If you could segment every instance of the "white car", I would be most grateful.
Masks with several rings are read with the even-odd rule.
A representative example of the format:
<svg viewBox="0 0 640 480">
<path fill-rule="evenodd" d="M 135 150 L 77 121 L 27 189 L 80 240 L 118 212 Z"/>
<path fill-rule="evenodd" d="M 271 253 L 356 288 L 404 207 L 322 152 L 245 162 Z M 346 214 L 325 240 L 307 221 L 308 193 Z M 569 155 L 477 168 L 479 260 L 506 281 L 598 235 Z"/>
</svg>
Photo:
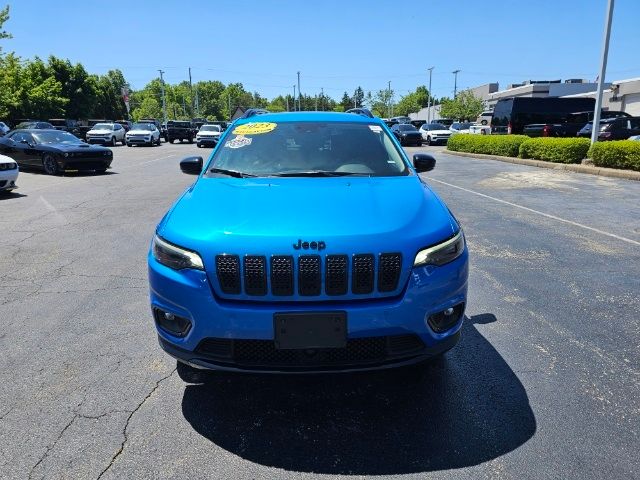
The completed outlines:
<svg viewBox="0 0 640 480">
<path fill-rule="evenodd" d="M 446 143 L 451 135 L 452 133 L 447 127 L 441 124 L 435 123 L 428 124 L 424 124 L 420 127 L 419 131 L 423 139 L 427 145 L 431 145 L 441 143 Z"/>
<path fill-rule="evenodd" d="M 196 138 L 197 146 L 200 147 L 206 146 L 208 145 L 215 146 L 220 138 L 221 134 L 221 127 L 218 125 L 208 125 L 204 124 L 206 125 L 202 125 L 197 133 Z"/>
<path fill-rule="evenodd" d="M 484 125 L 474 124 L 469 127 L 468 132 L 468 133 L 473 134 L 479 134 L 486 135 L 491 134 L 491 127 L 487 125 Z M 467 133 L 462 131 L 458 133 Z"/>
<path fill-rule="evenodd" d="M 0 155 L 0 192 L 6 191 L 10 191 L 18 187 L 16 184 L 19 172 L 18 164 L 14 160 L 9 157 L 4 155 Z"/>
<path fill-rule="evenodd" d="M 126 131 L 123 126 L 117 123 L 96 123 L 86 134 L 86 139 L 88 143 L 99 143 L 107 145 L 115 146 L 117 142 L 121 142 L 124 146 L 126 142 L 125 137 Z"/>
<path fill-rule="evenodd" d="M 126 144 L 129 148 L 133 145 L 146 145 L 150 146 L 157 145 L 161 145 L 160 132 L 154 123 L 140 122 L 136 122 L 126 134 Z"/>
</svg>

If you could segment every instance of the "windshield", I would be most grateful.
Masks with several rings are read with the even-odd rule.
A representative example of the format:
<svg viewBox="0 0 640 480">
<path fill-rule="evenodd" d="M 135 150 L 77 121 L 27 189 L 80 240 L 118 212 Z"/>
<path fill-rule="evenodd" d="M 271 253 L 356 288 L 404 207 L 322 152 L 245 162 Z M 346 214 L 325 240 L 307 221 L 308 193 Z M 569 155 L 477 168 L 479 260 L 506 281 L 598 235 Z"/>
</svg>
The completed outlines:
<svg viewBox="0 0 640 480">
<path fill-rule="evenodd" d="M 208 166 L 218 171 L 209 171 L 206 176 L 217 176 L 224 171 L 254 176 L 335 176 L 342 175 L 387 176 L 407 175 L 409 172 L 400 153 L 387 133 L 378 125 L 358 123 L 330 122 L 253 122 L 236 126 L 225 139 L 224 145 L 216 150 L 212 163 Z"/>
<path fill-rule="evenodd" d="M 448 129 L 445 125 L 434 123 L 436 124 L 430 124 L 425 127 L 426 129 L 431 130 L 448 130 Z"/>
<path fill-rule="evenodd" d="M 41 144 L 54 143 L 71 144 L 82 143 L 80 139 L 73 135 L 67 132 L 61 131 L 46 131 L 42 132 L 33 132 L 33 136 L 37 143 Z"/>
<path fill-rule="evenodd" d="M 112 130 L 113 128 L 113 124 L 99 123 L 92 127 L 93 130 Z"/>
<path fill-rule="evenodd" d="M 132 130 L 140 130 L 153 131 L 155 127 L 153 124 L 145 123 L 136 123 L 132 126 Z"/>
<path fill-rule="evenodd" d="M 398 126 L 398 129 L 404 131 L 416 131 L 416 127 L 410 124 L 402 124 Z"/>
<path fill-rule="evenodd" d="M 217 125 L 203 125 L 200 129 L 200 131 L 207 131 L 220 132 L 220 127 Z"/>
</svg>

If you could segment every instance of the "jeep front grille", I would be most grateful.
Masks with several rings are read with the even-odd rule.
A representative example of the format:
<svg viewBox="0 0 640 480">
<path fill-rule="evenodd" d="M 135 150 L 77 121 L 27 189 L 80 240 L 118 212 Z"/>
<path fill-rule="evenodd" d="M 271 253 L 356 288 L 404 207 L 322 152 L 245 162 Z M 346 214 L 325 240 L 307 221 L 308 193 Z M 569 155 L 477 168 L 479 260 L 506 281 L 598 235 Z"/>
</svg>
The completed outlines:
<svg viewBox="0 0 640 480">
<path fill-rule="evenodd" d="M 289 255 L 274 255 L 267 261 L 266 257 L 257 255 L 247 255 L 240 259 L 239 255 L 222 254 L 216 256 L 216 276 L 222 293 L 232 295 L 264 296 L 268 294 L 285 297 L 296 295 L 307 297 L 319 296 L 324 293 L 329 296 L 338 296 L 350 293 L 357 295 L 371 294 L 375 290 L 382 293 L 394 292 L 398 287 L 402 265 L 402 257 L 400 253 L 382 253 L 377 258 L 373 254 L 339 255 L 301 255 L 296 257 Z"/>
</svg>

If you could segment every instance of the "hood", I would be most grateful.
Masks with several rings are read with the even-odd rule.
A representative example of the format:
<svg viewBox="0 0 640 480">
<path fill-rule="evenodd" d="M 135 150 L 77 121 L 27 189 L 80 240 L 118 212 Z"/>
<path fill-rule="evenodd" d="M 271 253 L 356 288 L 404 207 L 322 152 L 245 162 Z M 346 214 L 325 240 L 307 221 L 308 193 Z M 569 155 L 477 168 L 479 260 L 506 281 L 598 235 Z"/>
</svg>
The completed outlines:
<svg viewBox="0 0 640 480">
<path fill-rule="evenodd" d="M 128 131 L 127 134 L 136 135 L 150 135 L 154 132 L 147 130 L 132 129 Z"/>
<path fill-rule="evenodd" d="M 99 129 L 97 130 L 90 130 L 86 133 L 88 134 L 107 135 L 111 134 L 114 132 L 111 130 L 103 129 Z"/>
<path fill-rule="evenodd" d="M 5 164 L 11 164 L 16 163 L 13 159 L 7 156 L 3 155 L 0 154 L 0 163 Z"/>
<path fill-rule="evenodd" d="M 197 132 L 197 135 L 202 136 L 220 136 L 221 134 L 221 132 L 209 131 L 201 131 Z"/>
<path fill-rule="evenodd" d="M 222 178 L 201 178 L 183 194 L 159 226 L 158 233 L 168 241 L 197 251 L 208 256 L 226 252 L 276 254 L 293 254 L 298 251 L 292 246 L 299 241 L 324 241 L 327 253 L 344 253 L 396 251 L 417 249 L 434 244 L 451 237 L 458 228 L 448 210 L 434 193 L 414 175 L 400 177 L 314 178 L 270 178 L 248 179 Z"/>
<path fill-rule="evenodd" d="M 46 144 L 40 144 L 44 147 L 50 147 L 58 151 L 65 152 L 75 152 L 94 151 L 98 152 L 111 151 L 105 147 L 92 145 L 85 143 L 68 144 L 62 143 L 48 143 Z"/>
<path fill-rule="evenodd" d="M 453 133 L 449 130 L 433 130 L 425 131 L 427 130 L 423 131 L 428 134 L 436 134 L 438 135 L 449 134 Z"/>
<path fill-rule="evenodd" d="M 216 276 L 216 254 L 259 255 L 268 259 L 273 255 L 340 255 L 398 253 L 402 255 L 400 279 L 396 289 L 390 292 L 373 292 L 372 297 L 397 296 L 408 280 L 416 253 L 421 249 L 449 239 L 459 228 L 440 198 L 414 175 L 400 177 L 304 178 L 270 178 L 248 179 L 224 178 L 201 178 L 183 194 L 158 226 L 158 234 L 169 242 L 196 251 L 201 255 L 211 284 L 219 296 L 229 297 L 221 292 Z M 349 293 L 341 299 L 358 298 L 357 294 Z M 292 298 L 311 301 L 312 297 L 299 297 L 295 294 Z M 241 296 L 249 301 L 257 298 Z"/>
</svg>

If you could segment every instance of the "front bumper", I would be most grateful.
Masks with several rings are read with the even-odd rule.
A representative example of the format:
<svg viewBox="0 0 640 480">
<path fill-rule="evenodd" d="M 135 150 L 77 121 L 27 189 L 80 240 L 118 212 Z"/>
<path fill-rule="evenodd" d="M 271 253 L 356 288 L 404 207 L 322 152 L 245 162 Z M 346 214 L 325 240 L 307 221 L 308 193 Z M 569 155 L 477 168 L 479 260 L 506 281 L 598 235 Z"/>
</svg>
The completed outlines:
<svg viewBox="0 0 640 480">
<path fill-rule="evenodd" d="M 158 263 L 153 256 L 149 255 L 150 306 L 189 320 L 192 326 L 184 337 L 178 337 L 156 325 L 161 347 L 171 356 L 197 367 L 222 370 L 264 372 L 314 372 L 367 370 L 392 367 L 419 362 L 451 348 L 457 342 L 464 315 L 464 308 L 455 324 L 445 332 L 439 333 L 433 330 L 426 321 L 429 317 L 450 307 L 466 303 L 468 270 L 468 251 L 457 259 L 441 267 L 426 266 L 412 269 L 407 286 L 398 297 L 350 301 L 279 302 L 228 301 L 215 296 L 205 273 L 197 270 L 176 271 Z M 329 349 L 311 352 L 290 350 L 289 356 L 274 348 L 274 314 L 285 312 L 315 312 L 328 310 L 347 311 L 347 347 L 343 349 Z"/>
<path fill-rule="evenodd" d="M 10 191 L 17 188 L 16 182 L 19 174 L 19 168 L 8 170 L 0 170 L 0 191 Z"/>
<path fill-rule="evenodd" d="M 88 136 L 86 137 L 87 143 L 91 144 L 95 143 L 102 144 L 106 144 L 111 142 L 111 137 L 94 137 Z"/>
<path fill-rule="evenodd" d="M 131 144 L 138 144 L 142 145 L 147 144 L 153 141 L 153 137 L 126 137 L 126 143 Z"/>
<path fill-rule="evenodd" d="M 219 138 L 220 137 L 196 137 L 196 141 L 198 145 L 209 145 L 213 146 L 217 145 Z"/>
</svg>

